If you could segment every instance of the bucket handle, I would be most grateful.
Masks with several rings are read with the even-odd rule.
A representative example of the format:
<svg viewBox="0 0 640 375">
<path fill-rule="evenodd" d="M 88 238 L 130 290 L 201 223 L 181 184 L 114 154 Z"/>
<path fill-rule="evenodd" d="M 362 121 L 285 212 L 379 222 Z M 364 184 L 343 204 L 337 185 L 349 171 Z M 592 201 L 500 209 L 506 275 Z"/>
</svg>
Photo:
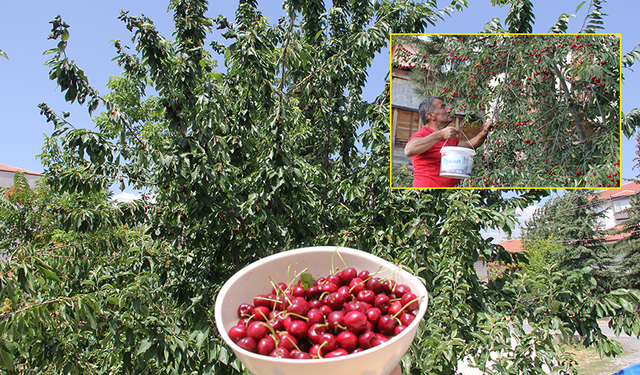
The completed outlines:
<svg viewBox="0 0 640 375">
<path fill-rule="evenodd" d="M 464 132 L 461 132 L 469 143 L 471 147 L 474 151 L 476 151 L 472 144 L 471 143 L 469 139 Z M 446 139 L 445 144 L 442 146 L 445 147 L 448 143 L 448 139 Z"/>
</svg>

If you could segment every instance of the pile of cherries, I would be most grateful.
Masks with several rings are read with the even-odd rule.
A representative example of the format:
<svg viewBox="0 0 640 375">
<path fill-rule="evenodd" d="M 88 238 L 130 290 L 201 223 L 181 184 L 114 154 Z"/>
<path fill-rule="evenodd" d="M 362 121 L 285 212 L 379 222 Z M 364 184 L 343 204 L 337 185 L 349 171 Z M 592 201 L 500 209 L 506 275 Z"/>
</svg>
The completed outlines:
<svg viewBox="0 0 640 375">
<path fill-rule="evenodd" d="M 288 285 L 284 283 L 275 283 L 270 294 L 259 294 L 253 300 L 253 304 L 243 303 L 238 307 L 239 322 L 228 331 L 229 337 L 240 347 L 251 352 L 278 358 L 310 359 L 339 357 L 358 352 L 380 345 L 401 332 L 413 321 L 421 298 L 412 293 L 409 287 L 389 279 L 381 279 L 365 270 L 359 273 L 353 268 L 347 268 L 334 274 L 314 280 L 307 274 Z"/>
</svg>

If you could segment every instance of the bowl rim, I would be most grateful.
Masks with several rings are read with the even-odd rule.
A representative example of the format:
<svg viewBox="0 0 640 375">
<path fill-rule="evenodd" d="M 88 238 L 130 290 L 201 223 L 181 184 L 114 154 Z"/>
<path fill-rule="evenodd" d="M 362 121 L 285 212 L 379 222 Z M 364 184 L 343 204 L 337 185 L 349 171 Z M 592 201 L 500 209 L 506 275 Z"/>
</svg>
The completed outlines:
<svg viewBox="0 0 640 375">
<path fill-rule="evenodd" d="M 224 341 L 233 351 L 254 359 L 277 363 L 305 364 L 312 363 L 330 363 L 371 354 L 384 349 L 388 344 L 401 340 L 419 325 L 425 314 L 428 306 L 428 292 L 423 282 L 415 276 L 404 269 L 388 261 L 373 254 L 360 250 L 339 246 L 312 246 L 287 250 L 267 256 L 252 263 L 239 270 L 230 278 L 226 281 L 216 297 L 214 317 L 217 328 Z M 345 356 L 330 358 L 298 359 L 288 358 L 276 358 L 255 353 L 243 349 L 231 340 L 222 322 L 222 298 L 234 283 L 248 273 L 266 263 L 285 257 L 293 256 L 297 254 L 319 252 L 343 252 L 374 259 L 378 262 L 389 264 L 389 269 L 396 268 L 393 272 L 400 271 L 402 275 L 415 280 L 418 287 L 423 294 L 414 321 L 398 335 L 391 337 L 388 341 L 381 345 L 356 353 L 351 353 Z"/>
</svg>

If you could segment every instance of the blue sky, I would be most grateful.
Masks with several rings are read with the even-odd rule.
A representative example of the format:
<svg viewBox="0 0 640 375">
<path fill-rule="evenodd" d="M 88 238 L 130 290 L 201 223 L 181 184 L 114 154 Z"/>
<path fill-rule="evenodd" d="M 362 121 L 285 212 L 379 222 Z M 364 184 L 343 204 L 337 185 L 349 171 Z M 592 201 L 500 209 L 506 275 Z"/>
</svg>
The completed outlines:
<svg viewBox="0 0 640 375">
<path fill-rule="evenodd" d="M 0 104 L 2 139 L 0 150 L 0 163 L 40 172 L 42 167 L 36 155 L 42 151 L 43 135 L 52 133 L 52 126 L 39 113 L 38 104 L 44 102 L 57 112 L 67 111 L 71 113 L 70 122 L 77 127 L 92 127 L 86 108 L 65 103 L 54 82 L 48 80 L 48 68 L 43 65 L 48 57 L 43 55 L 44 51 L 55 46 L 54 42 L 47 40 L 51 27 L 49 21 L 59 14 L 71 27 L 67 53 L 86 73 L 92 85 L 103 93 L 107 92 L 105 86 L 109 76 L 120 74 L 120 70 L 112 58 L 117 54 L 110 40 L 119 39 L 130 45 L 130 34 L 117 18 L 121 9 L 130 11 L 131 16 L 143 14 L 151 18 L 164 36 L 171 38 L 172 28 L 172 14 L 167 12 L 168 1 L 134 0 L 89 1 L 69 0 L 54 1 L 35 0 L 5 1 L 0 6 L 1 19 L 0 26 L 0 49 L 8 54 L 9 60 L 0 58 Z M 482 30 L 485 23 L 495 16 L 504 21 L 508 8 L 491 7 L 490 0 L 469 0 L 470 7 L 425 30 L 429 33 L 473 33 Z M 640 30 L 636 18 L 640 11 L 640 2 L 610 0 L 604 7 L 606 32 L 622 34 L 623 54 L 640 44 Z M 547 32 L 561 13 L 573 14 L 581 0 L 536 0 L 534 11 L 536 18 L 534 32 Z M 387 49 L 378 56 L 369 72 L 369 81 L 365 91 L 365 99 L 372 100 L 381 91 L 389 66 Z M 626 82 L 622 89 L 622 108 L 624 112 L 640 106 L 637 99 L 640 95 L 640 73 L 624 69 Z M 622 178 L 635 178 L 639 171 L 632 169 L 636 140 L 622 140 Z M 222 14 L 233 20 L 238 1 L 212 1 L 207 14 L 212 17 Z M 283 12 L 280 1 L 259 1 L 259 7 L 274 23 Z M 588 8 L 588 2 L 569 23 L 569 32 L 577 32 L 581 27 Z M 224 42 L 215 29 L 212 38 Z M 439 6 L 446 7 L 447 1 L 439 1 Z"/>
</svg>

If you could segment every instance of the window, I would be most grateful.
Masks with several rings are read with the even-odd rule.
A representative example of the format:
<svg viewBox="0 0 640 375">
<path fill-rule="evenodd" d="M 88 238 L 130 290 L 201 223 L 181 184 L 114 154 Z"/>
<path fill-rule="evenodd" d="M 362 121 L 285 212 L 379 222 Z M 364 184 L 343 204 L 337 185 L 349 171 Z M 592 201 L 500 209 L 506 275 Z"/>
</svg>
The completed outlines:
<svg viewBox="0 0 640 375">
<path fill-rule="evenodd" d="M 613 201 L 613 205 L 614 213 L 617 213 L 622 211 L 630 207 L 630 202 L 628 198 L 626 199 Z"/>
</svg>

